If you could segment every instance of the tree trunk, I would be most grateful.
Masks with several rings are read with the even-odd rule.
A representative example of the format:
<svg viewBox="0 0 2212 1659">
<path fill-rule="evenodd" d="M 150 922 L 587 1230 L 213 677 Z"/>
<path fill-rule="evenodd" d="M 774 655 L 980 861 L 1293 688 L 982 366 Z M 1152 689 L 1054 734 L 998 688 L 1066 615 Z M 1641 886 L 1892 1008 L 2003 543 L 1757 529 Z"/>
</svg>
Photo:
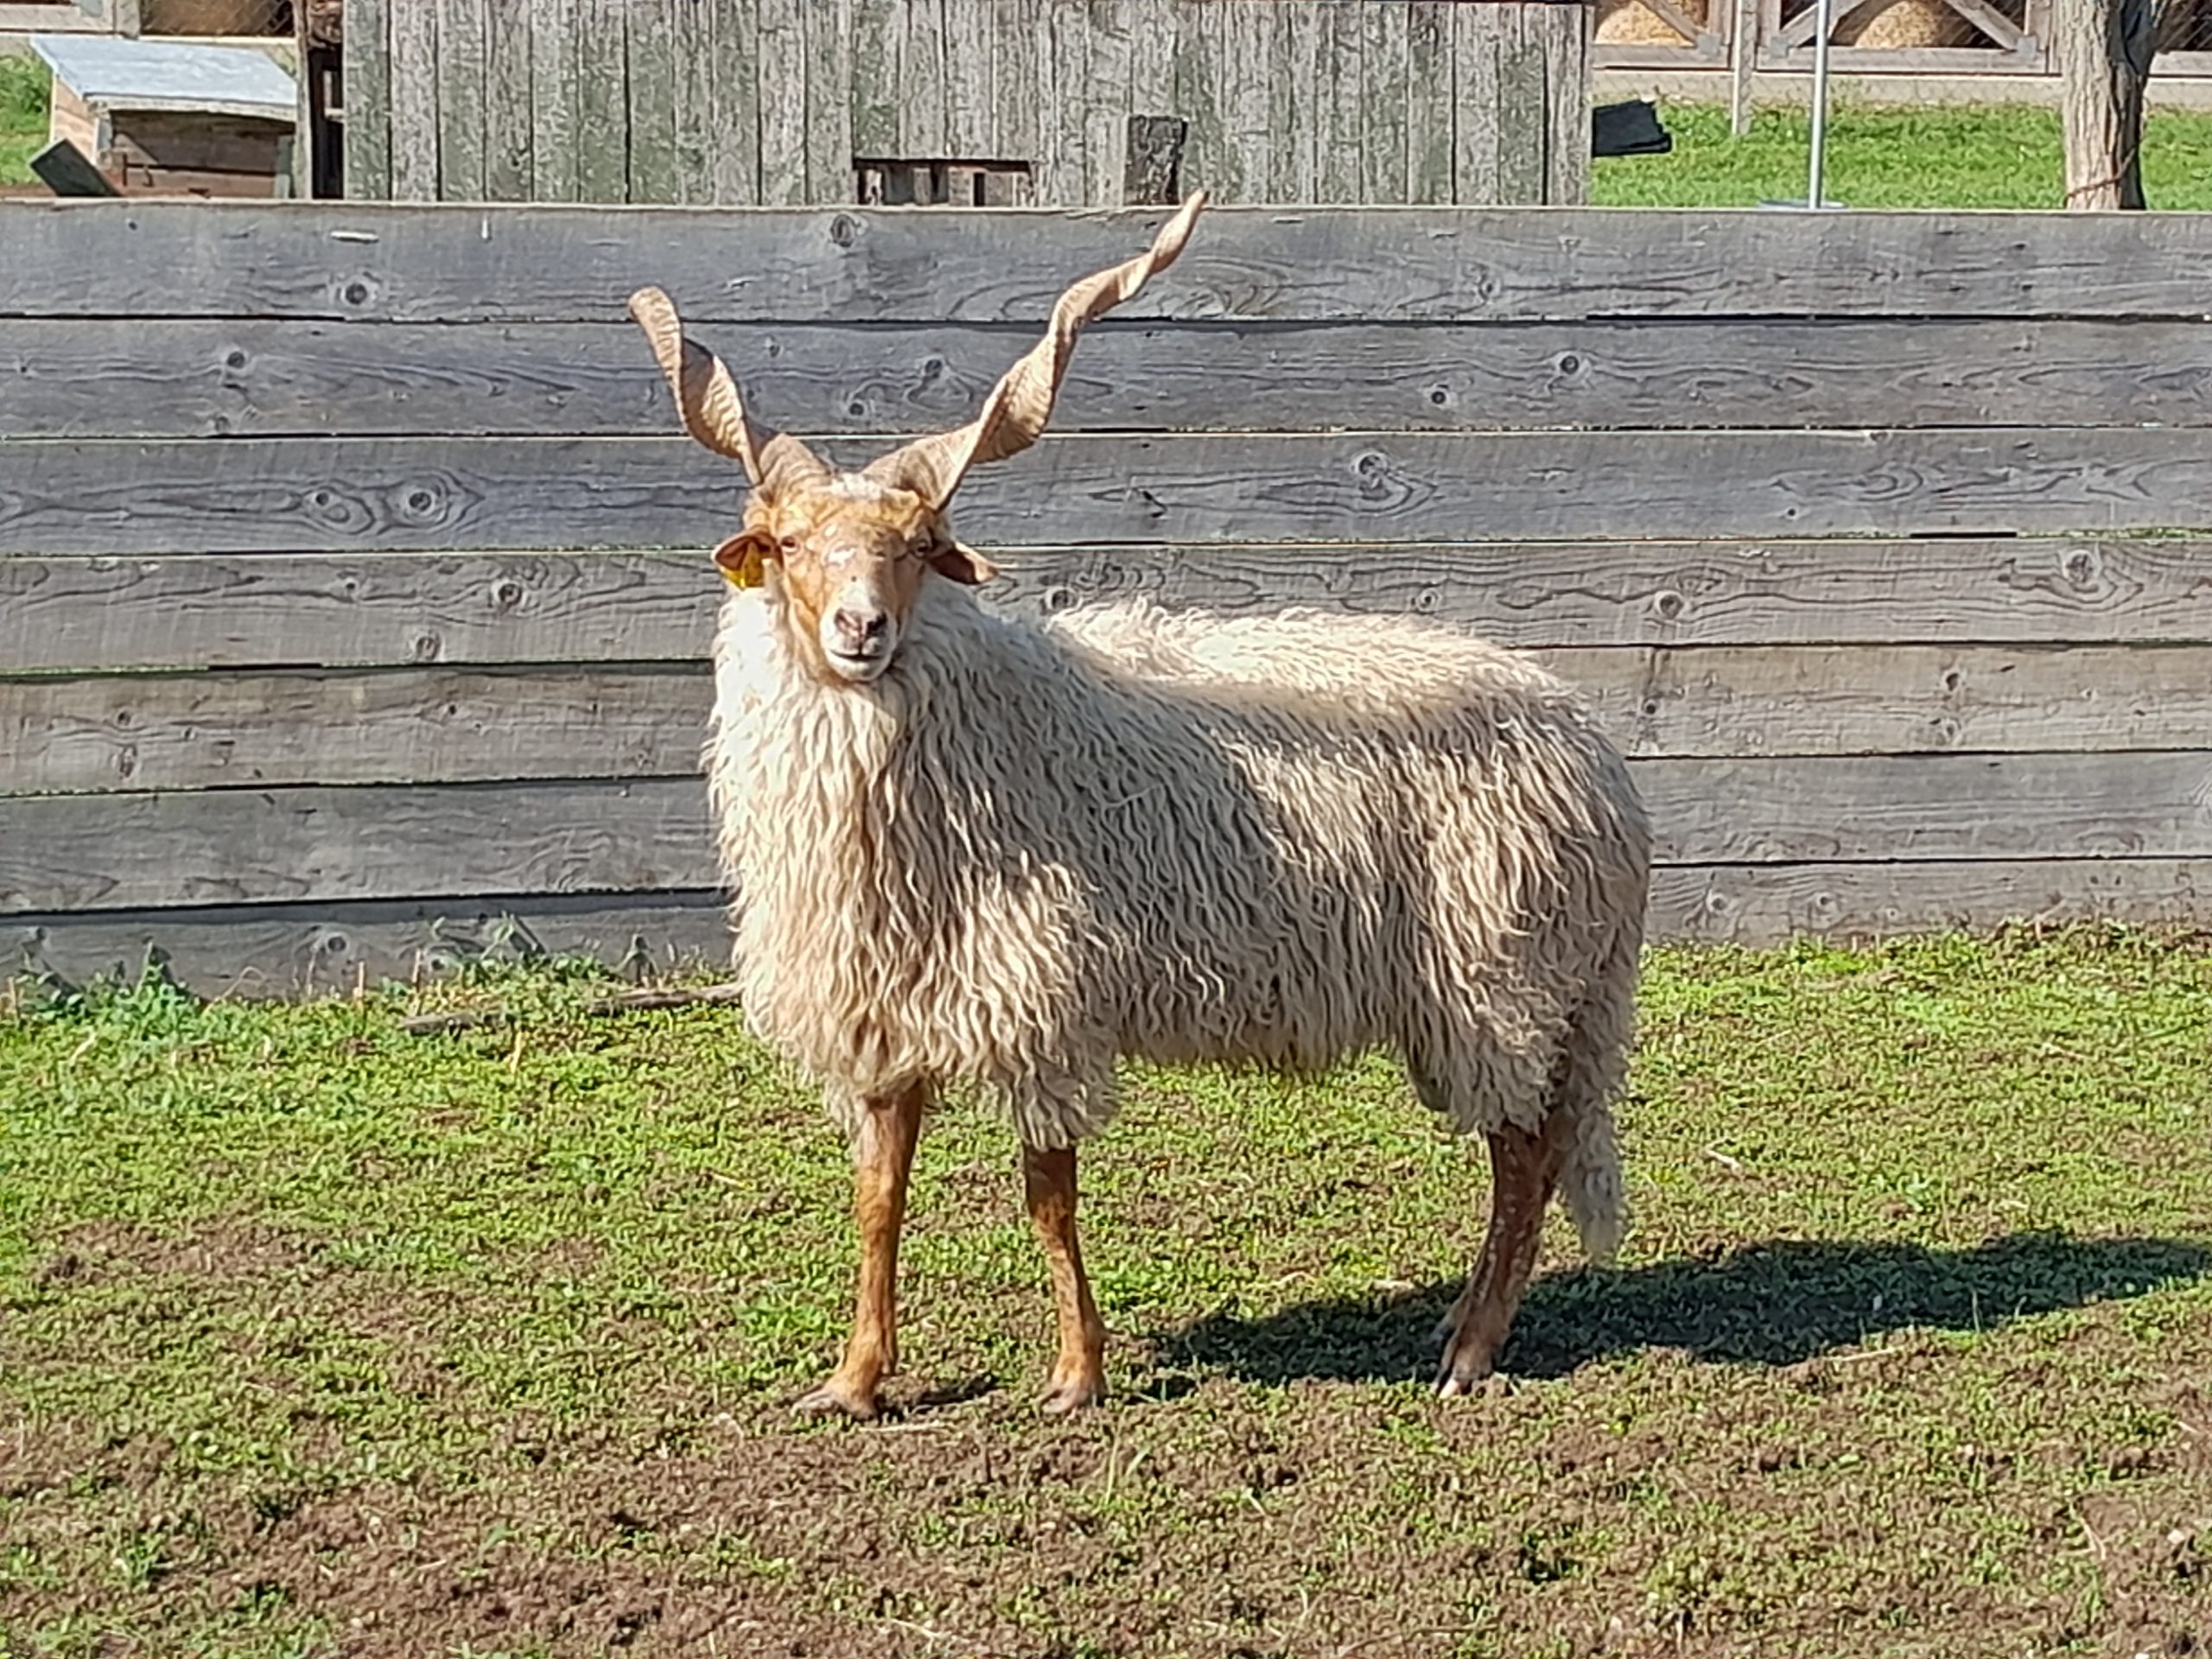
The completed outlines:
<svg viewBox="0 0 2212 1659">
<path fill-rule="evenodd" d="M 2056 0 L 2053 9 L 2053 47 L 2061 73 L 2065 152 L 2066 207 L 2077 209 L 2144 209 L 2139 162 L 2145 86 L 2156 44 L 2158 0 Z"/>
</svg>

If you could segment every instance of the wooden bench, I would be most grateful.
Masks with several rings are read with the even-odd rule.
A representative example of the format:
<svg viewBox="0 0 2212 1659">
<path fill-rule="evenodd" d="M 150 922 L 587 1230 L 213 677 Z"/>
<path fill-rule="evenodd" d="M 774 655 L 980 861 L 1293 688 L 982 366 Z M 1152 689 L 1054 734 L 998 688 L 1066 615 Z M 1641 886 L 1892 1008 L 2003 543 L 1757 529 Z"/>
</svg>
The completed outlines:
<svg viewBox="0 0 2212 1659">
<path fill-rule="evenodd" d="M 1584 684 L 1631 756 L 1658 826 L 1656 936 L 1758 941 L 2035 917 L 2212 918 L 2212 357 L 2202 296 L 2212 229 L 2206 216 L 1252 208 L 1211 213 L 1177 267 L 1083 342 L 1051 437 L 963 492 L 962 531 L 1006 566 L 1005 603 L 1041 611 L 1129 590 L 1238 614 L 1294 602 L 1419 612 L 1536 652 Z M 0 203 L 0 962 L 81 975 L 157 946 L 194 984 L 327 988 L 516 945 L 664 958 L 727 948 L 698 766 L 717 579 L 704 555 L 741 512 L 742 475 L 682 437 L 624 297 L 656 282 L 741 374 L 760 414 L 856 459 L 907 433 L 965 419 L 1070 278 L 1139 247 L 1158 213 L 923 209 L 743 210 Z"/>
</svg>

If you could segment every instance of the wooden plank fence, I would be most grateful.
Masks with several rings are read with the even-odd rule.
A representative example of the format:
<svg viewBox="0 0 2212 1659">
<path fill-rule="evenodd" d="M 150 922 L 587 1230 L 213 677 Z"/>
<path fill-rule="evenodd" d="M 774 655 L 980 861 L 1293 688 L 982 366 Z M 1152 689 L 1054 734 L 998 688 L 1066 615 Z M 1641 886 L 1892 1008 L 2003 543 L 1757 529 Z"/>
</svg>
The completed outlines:
<svg viewBox="0 0 2212 1659">
<path fill-rule="evenodd" d="M 1588 5 L 1573 0 L 351 0 L 346 11 L 346 192 L 353 200 L 768 205 L 857 203 L 871 177 L 887 200 L 956 200 L 949 178 L 977 200 L 1016 206 L 1110 207 L 1130 200 L 1132 121 L 1174 123 L 1180 188 L 1207 188 L 1221 202 L 1576 203 L 1585 199 L 1591 155 Z"/>
<path fill-rule="evenodd" d="M 2196 217 L 1230 208 L 1215 211 L 1174 270 L 1085 338 L 1049 440 L 963 491 L 962 530 L 1003 563 L 1002 603 L 1036 613 L 1128 591 L 1233 614 L 1294 602 L 1433 615 L 1537 653 L 1585 687 L 1637 767 L 1658 829 L 1656 934 L 1753 940 L 2030 917 L 2212 915 L 2212 327 L 2199 320 L 2212 226 Z M 194 983 L 291 990 L 525 944 L 618 957 L 725 950 L 698 766 L 716 578 L 704 558 L 741 503 L 740 474 L 681 438 L 623 300 L 641 282 L 667 285 L 742 374 L 760 412 L 851 458 L 969 414 L 1070 278 L 1141 245 L 1157 213 L 24 203 L 0 205 L 11 274 L 0 308 L 0 959 L 79 976 L 156 948 Z"/>
</svg>

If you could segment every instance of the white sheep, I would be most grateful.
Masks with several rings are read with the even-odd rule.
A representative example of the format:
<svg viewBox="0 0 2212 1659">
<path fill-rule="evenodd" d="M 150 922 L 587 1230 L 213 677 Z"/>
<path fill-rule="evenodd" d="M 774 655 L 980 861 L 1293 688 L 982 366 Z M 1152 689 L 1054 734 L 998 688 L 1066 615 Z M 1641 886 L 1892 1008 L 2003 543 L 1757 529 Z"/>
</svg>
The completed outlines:
<svg viewBox="0 0 2212 1659">
<path fill-rule="evenodd" d="M 1439 1389 L 1464 1393 L 1488 1375 L 1526 1289 L 1547 1200 L 1559 1189 L 1591 1257 L 1609 1259 L 1625 1225 L 1612 1108 L 1629 1048 L 1649 871 L 1648 823 L 1624 765 L 1567 687 L 1524 658 L 1444 627 L 1404 620 L 1296 613 L 1233 620 L 1117 604 L 1032 624 L 979 602 L 990 565 L 952 537 L 946 506 L 968 467 L 1017 454 L 1043 432 L 1077 332 L 1176 257 L 1203 203 L 1197 196 L 1169 220 L 1147 253 L 1078 283 L 1057 303 L 1046 336 L 1001 382 L 969 426 L 917 441 L 854 474 L 835 472 L 793 438 L 754 428 L 724 365 L 689 339 L 665 295 L 646 288 L 631 300 L 695 439 L 744 465 L 753 485 L 741 528 L 715 555 L 732 586 L 717 625 L 715 714 L 705 758 L 733 901 L 741 998 L 755 1030 L 819 1081 L 854 1145 L 861 1258 L 854 1326 L 842 1364 L 798 1408 L 871 1417 L 895 1357 L 895 1272 L 911 1160 L 924 1109 L 949 1084 L 978 1084 L 1007 1103 L 1021 1143 L 1027 1201 L 1051 1268 L 1059 1333 L 1045 1408 L 1066 1412 L 1102 1397 L 1103 1331 L 1077 1245 L 1075 1147 L 1111 1116 L 1116 1060 L 1248 1063 L 1308 1073 L 1366 1050 L 1402 1057 L 1421 1100 L 1490 1146 L 1494 1193 L 1485 1246 L 1444 1327 Z"/>
</svg>

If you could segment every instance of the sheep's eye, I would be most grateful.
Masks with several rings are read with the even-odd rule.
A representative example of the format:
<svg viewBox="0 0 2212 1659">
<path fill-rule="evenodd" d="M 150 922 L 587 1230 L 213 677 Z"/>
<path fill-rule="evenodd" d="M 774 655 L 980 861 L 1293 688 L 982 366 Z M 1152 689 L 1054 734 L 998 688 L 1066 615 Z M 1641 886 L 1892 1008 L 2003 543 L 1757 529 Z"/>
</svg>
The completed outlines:
<svg viewBox="0 0 2212 1659">
<path fill-rule="evenodd" d="M 799 550 L 798 539 L 795 537 L 787 535 L 779 537 L 778 544 L 780 551 L 787 556 L 796 554 Z"/>
</svg>

